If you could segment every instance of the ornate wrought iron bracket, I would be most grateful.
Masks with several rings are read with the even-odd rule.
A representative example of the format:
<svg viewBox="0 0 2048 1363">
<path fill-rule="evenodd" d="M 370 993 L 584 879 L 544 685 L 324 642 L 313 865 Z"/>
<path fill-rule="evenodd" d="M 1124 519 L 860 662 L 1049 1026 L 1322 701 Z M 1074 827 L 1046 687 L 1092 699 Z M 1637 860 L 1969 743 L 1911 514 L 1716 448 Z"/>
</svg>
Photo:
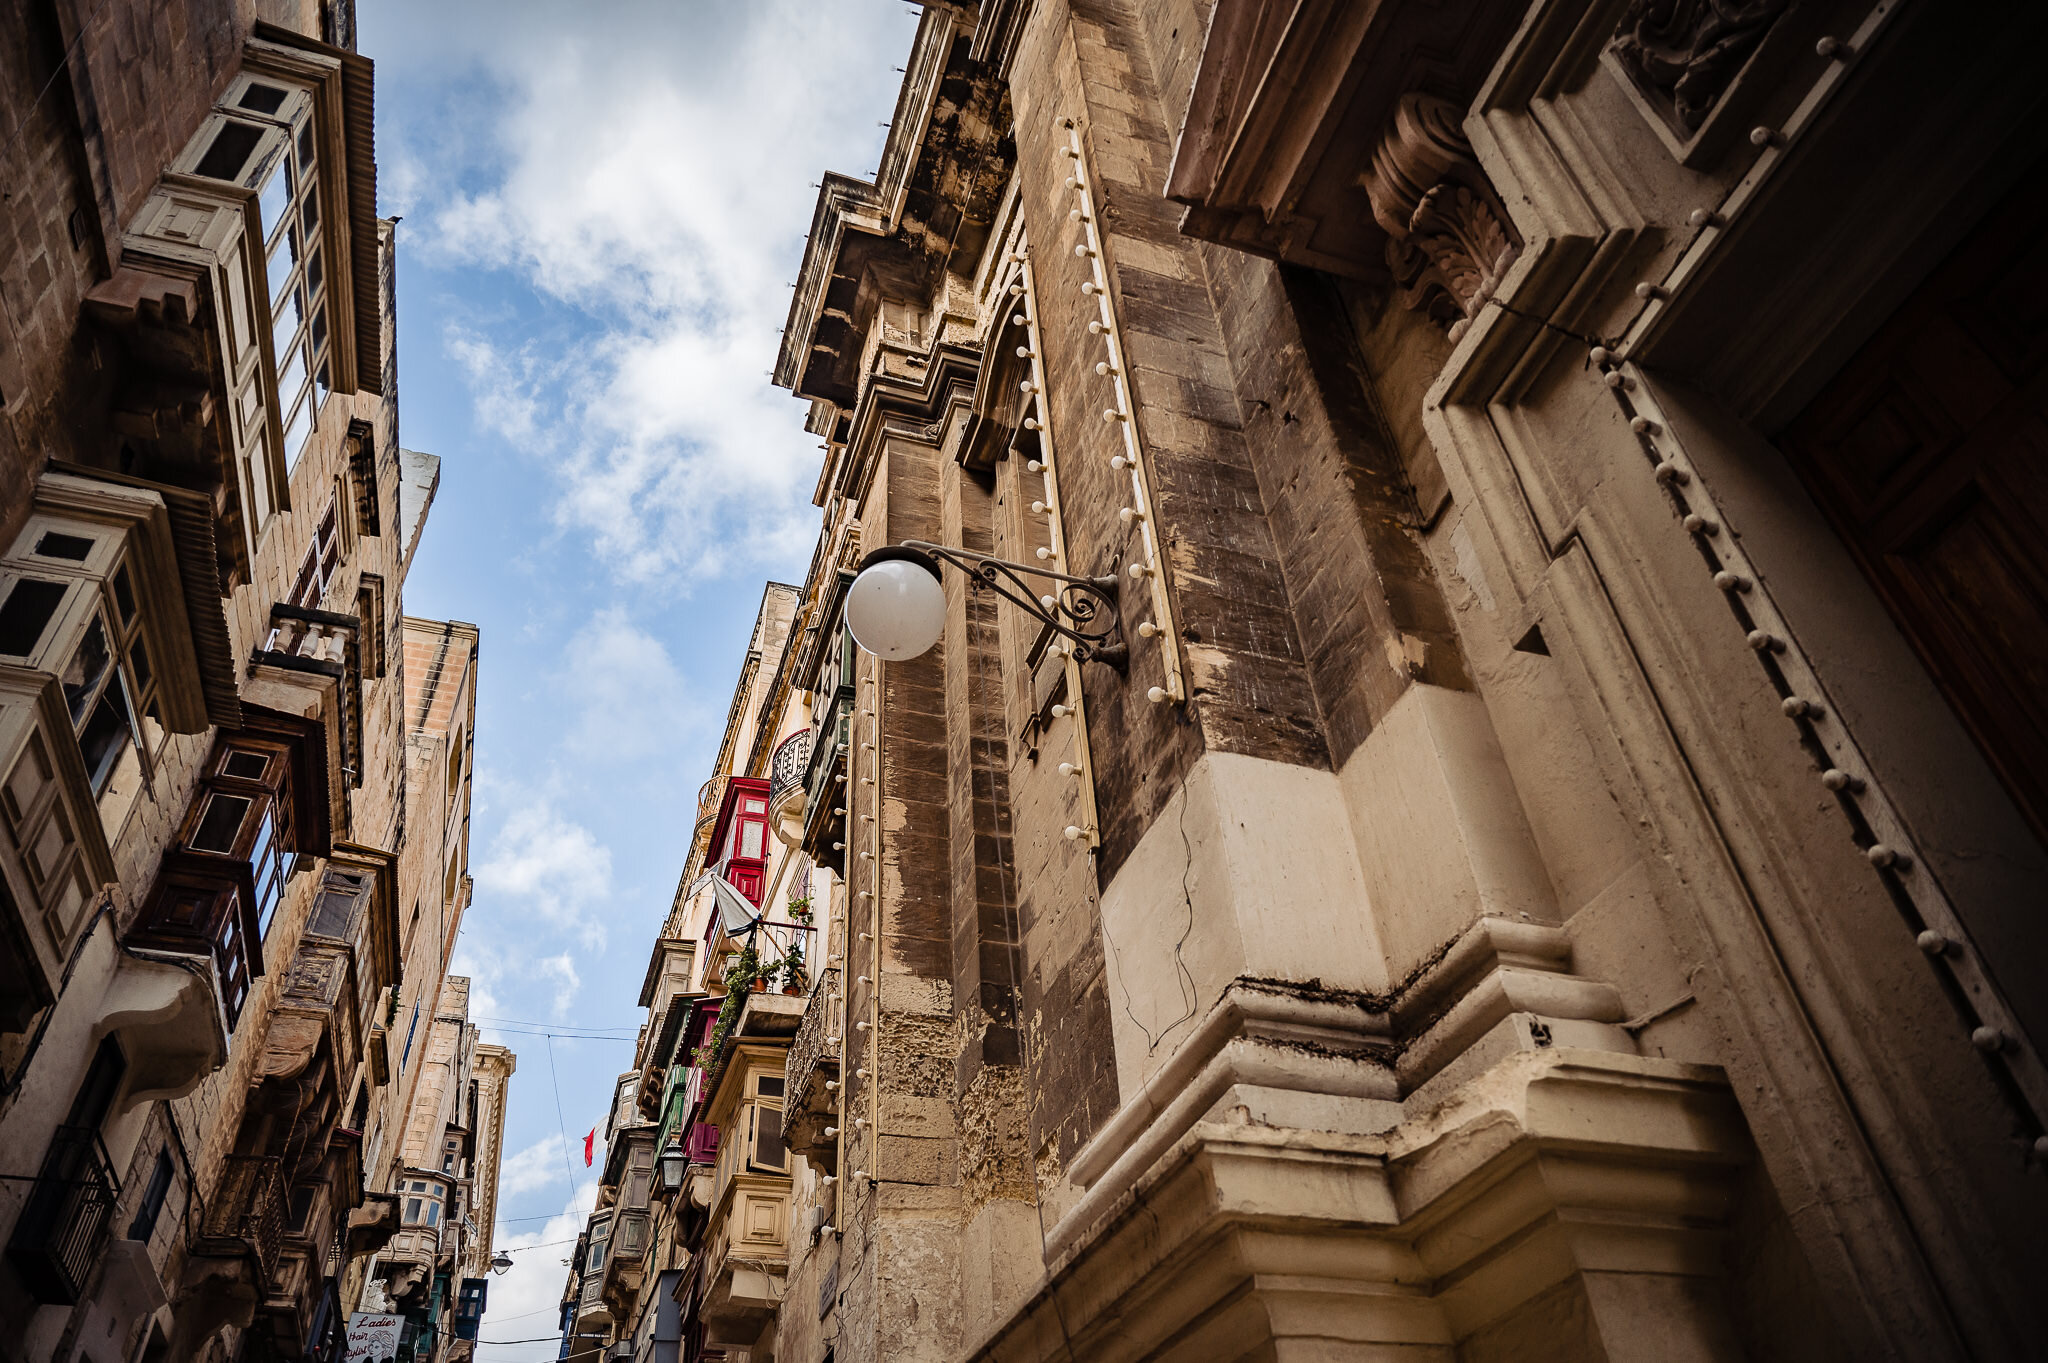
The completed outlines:
<svg viewBox="0 0 2048 1363">
<path fill-rule="evenodd" d="M 1121 624 L 1117 607 L 1119 583 L 1117 576 L 1079 577 L 1007 561 L 976 552 L 922 541 L 906 540 L 898 547 L 915 550 L 938 562 L 945 562 L 967 574 L 978 588 L 987 586 L 1068 641 L 1078 662 L 1096 661 L 1123 671 L 1129 664 L 1129 644 L 1121 638 Z M 1059 583 L 1049 608 L 1023 575 Z"/>
</svg>

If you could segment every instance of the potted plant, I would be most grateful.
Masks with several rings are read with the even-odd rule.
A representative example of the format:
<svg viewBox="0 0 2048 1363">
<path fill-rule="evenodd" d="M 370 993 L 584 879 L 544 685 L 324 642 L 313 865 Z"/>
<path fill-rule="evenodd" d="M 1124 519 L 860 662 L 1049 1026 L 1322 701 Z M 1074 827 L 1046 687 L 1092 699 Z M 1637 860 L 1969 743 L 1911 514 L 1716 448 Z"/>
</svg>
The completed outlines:
<svg viewBox="0 0 2048 1363">
<path fill-rule="evenodd" d="M 780 971 L 783 994 L 793 996 L 800 996 L 804 991 L 806 981 L 804 972 L 805 962 L 801 942 L 792 943 L 782 962 Z"/>
<path fill-rule="evenodd" d="M 813 923 L 812 901 L 809 896 L 791 897 L 787 902 L 786 908 L 793 921 L 808 927 Z"/>
</svg>

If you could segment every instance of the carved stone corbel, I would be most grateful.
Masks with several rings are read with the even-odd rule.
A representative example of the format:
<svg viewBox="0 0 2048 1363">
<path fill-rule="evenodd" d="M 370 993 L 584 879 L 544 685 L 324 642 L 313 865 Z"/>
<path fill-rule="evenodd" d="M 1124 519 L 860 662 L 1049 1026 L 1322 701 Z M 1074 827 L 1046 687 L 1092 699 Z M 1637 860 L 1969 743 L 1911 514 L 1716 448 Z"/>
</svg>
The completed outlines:
<svg viewBox="0 0 2048 1363">
<path fill-rule="evenodd" d="M 1698 131 L 1777 19 L 1789 9 L 1791 0 L 1632 0 L 1609 47 L 1636 86 L 1679 135 L 1688 137 Z"/>
<path fill-rule="evenodd" d="M 1447 326 L 1455 339 L 1492 294 L 1523 246 L 1501 201 L 1481 169 L 1461 128 L 1461 110 L 1447 100 L 1413 91 L 1400 99 L 1373 155 L 1371 169 L 1362 177 L 1376 222 L 1388 233 L 1387 260 L 1404 303 Z"/>
</svg>

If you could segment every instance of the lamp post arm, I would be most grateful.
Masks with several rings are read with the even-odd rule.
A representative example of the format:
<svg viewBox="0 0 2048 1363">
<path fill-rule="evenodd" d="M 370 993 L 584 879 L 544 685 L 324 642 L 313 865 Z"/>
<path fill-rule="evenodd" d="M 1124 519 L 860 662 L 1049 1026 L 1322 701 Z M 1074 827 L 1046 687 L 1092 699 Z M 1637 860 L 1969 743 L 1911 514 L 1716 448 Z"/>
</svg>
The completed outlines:
<svg viewBox="0 0 2048 1363">
<path fill-rule="evenodd" d="M 1099 661 L 1122 670 L 1128 663 L 1128 644 L 1117 637 L 1121 629 L 1117 607 L 1119 584 L 1117 576 L 1081 577 L 1003 560 L 975 551 L 908 539 L 901 546 L 918 550 L 967 574 L 979 586 L 988 587 L 1071 642 L 1077 661 Z M 1054 605 L 1048 609 L 1025 576 L 1060 584 L 1054 594 Z"/>
</svg>

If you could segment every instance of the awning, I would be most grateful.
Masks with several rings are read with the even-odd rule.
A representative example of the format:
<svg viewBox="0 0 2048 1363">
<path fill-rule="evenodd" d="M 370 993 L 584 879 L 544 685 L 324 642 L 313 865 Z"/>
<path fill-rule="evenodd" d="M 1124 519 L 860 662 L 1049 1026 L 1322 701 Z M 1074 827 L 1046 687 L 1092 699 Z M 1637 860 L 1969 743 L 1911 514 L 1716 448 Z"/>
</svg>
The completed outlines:
<svg viewBox="0 0 2048 1363">
<path fill-rule="evenodd" d="M 715 872 L 706 872 L 690 887 L 689 896 L 693 898 L 709 884 L 712 890 L 724 933 L 729 937 L 737 938 L 758 924 L 760 917 L 752 903 L 726 880 Z"/>
</svg>

